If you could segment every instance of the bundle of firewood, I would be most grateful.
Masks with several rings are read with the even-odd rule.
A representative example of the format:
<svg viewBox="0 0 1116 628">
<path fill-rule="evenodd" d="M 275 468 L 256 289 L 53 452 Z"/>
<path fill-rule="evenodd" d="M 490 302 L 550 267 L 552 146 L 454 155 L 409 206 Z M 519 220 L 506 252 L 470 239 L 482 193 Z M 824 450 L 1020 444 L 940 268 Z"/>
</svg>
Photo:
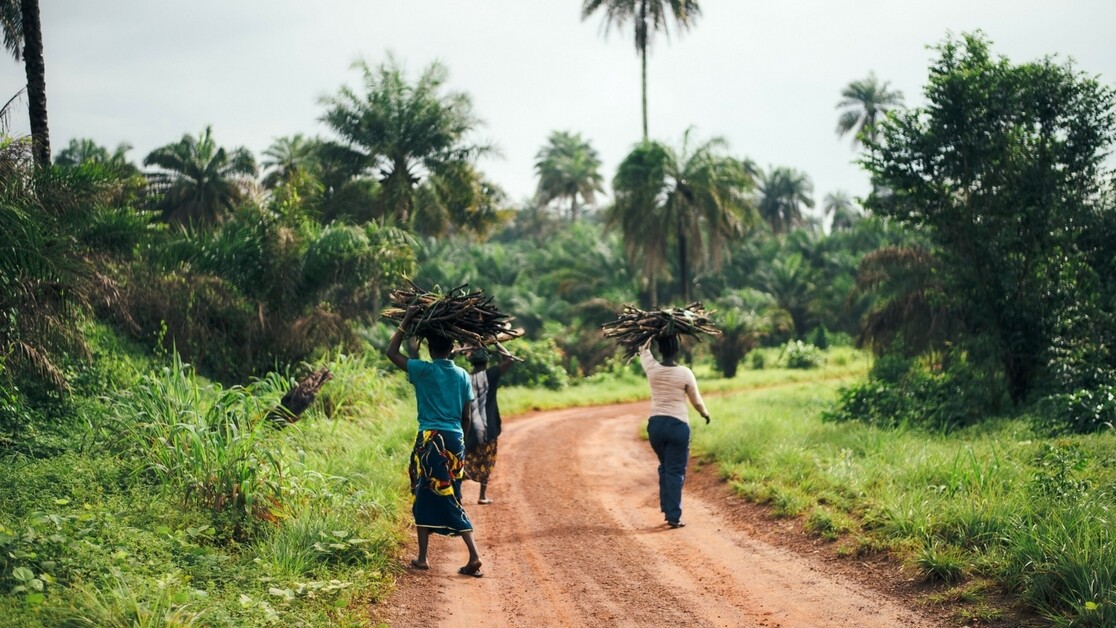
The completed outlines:
<svg viewBox="0 0 1116 628">
<path fill-rule="evenodd" d="M 501 355 L 512 356 L 501 343 L 522 336 L 525 331 L 511 327 L 513 317 L 500 311 L 495 305 L 491 296 L 485 296 L 482 290 L 469 291 L 466 284 L 443 293 L 436 287 L 431 291 L 423 290 L 411 282 L 409 288 L 393 290 L 389 296 L 391 306 L 382 311 L 381 316 L 397 323 L 401 322 L 410 306 L 417 306 L 421 309 L 412 320 L 406 332 L 408 336 L 424 336 L 436 334 L 446 337 L 463 346 L 479 349 L 494 347 Z"/>
<path fill-rule="evenodd" d="M 629 305 L 625 305 L 623 311 L 616 320 L 602 325 L 605 337 L 614 338 L 624 347 L 627 356 L 635 355 L 639 349 L 648 339 L 673 335 L 691 335 L 700 338 L 699 333 L 718 336 L 722 333 L 714 325 L 709 312 L 705 311 L 701 302 L 695 302 L 683 308 L 664 308 L 656 310 L 644 311 Z"/>
</svg>

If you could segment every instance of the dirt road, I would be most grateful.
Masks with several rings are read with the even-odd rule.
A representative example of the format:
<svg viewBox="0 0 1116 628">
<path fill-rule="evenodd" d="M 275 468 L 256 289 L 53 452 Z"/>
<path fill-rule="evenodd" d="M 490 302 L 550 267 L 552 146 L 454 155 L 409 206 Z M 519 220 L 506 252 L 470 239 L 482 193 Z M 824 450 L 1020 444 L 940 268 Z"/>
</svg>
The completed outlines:
<svg viewBox="0 0 1116 628">
<path fill-rule="evenodd" d="M 498 460 L 488 494 L 496 503 L 477 506 L 477 484 L 465 482 L 465 502 L 484 562 L 485 578 L 473 579 L 455 573 L 466 557 L 461 539 L 436 537 L 431 540 L 430 571 L 407 570 L 391 600 L 373 615 L 395 627 L 679 626 L 772 627 L 925 627 L 943 625 L 878 592 L 842 577 L 819 561 L 759 539 L 727 512 L 722 492 L 685 489 L 683 505 L 686 527 L 670 530 L 658 509 L 656 462 L 648 444 L 638 437 L 649 404 L 644 403 L 537 413 L 507 421 L 499 443 Z"/>
</svg>

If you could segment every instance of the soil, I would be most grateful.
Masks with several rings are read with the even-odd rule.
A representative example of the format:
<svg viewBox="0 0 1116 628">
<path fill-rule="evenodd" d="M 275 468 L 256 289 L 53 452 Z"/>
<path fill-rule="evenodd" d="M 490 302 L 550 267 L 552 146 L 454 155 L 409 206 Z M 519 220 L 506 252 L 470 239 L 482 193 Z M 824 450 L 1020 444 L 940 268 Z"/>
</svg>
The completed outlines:
<svg viewBox="0 0 1116 628">
<path fill-rule="evenodd" d="M 639 433 L 646 419 L 647 402 L 629 404 L 540 412 L 505 420 L 496 467 L 487 491 L 492 504 L 477 505 L 478 484 L 464 482 L 464 499 L 484 565 L 482 579 L 457 574 L 468 557 L 462 540 L 432 535 L 427 572 L 407 567 L 413 554 L 399 558 L 404 567 L 392 597 L 369 609 L 371 621 L 397 627 L 676 626 L 773 627 L 927 627 L 960 625 L 952 609 L 928 604 L 920 577 L 883 557 L 839 558 L 834 544 L 805 534 L 799 521 L 774 519 L 766 510 L 735 497 L 710 466 L 692 460 L 683 498 L 685 528 L 667 527 L 658 506 L 656 458 Z"/>
</svg>

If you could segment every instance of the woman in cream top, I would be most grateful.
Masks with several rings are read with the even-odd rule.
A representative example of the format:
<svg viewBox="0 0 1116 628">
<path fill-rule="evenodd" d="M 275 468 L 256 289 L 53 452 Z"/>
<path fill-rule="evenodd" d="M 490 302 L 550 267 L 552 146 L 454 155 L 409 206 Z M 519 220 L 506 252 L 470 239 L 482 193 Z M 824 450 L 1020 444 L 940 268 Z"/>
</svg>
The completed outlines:
<svg viewBox="0 0 1116 628">
<path fill-rule="evenodd" d="M 640 349 L 640 359 L 651 389 L 651 407 L 647 430 L 650 443 L 659 460 L 658 466 L 660 507 L 669 526 L 675 529 L 684 526 L 682 519 L 681 500 L 689 454 L 690 429 L 687 400 L 709 423 L 710 419 L 691 369 L 676 363 L 680 342 L 676 335 L 659 337 L 657 341 L 662 361 L 656 360 L 650 349 L 650 338 Z"/>
</svg>

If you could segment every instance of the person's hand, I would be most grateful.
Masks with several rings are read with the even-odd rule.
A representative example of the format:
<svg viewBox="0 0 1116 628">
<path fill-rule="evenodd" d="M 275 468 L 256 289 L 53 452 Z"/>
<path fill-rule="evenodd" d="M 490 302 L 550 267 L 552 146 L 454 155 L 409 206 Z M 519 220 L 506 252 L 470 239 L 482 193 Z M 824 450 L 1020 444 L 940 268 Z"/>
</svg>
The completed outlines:
<svg viewBox="0 0 1116 628">
<path fill-rule="evenodd" d="M 407 310 L 400 324 L 400 329 L 405 330 L 417 314 L 421 311 L 421 307 L 417 305 L 410 305 Z"/>
<path fill-rule="evenodd" d="M 708 414 L 704 414 L 703 417 L 707 426 L 710 422 L 710 417 Z"/>
</svg>

